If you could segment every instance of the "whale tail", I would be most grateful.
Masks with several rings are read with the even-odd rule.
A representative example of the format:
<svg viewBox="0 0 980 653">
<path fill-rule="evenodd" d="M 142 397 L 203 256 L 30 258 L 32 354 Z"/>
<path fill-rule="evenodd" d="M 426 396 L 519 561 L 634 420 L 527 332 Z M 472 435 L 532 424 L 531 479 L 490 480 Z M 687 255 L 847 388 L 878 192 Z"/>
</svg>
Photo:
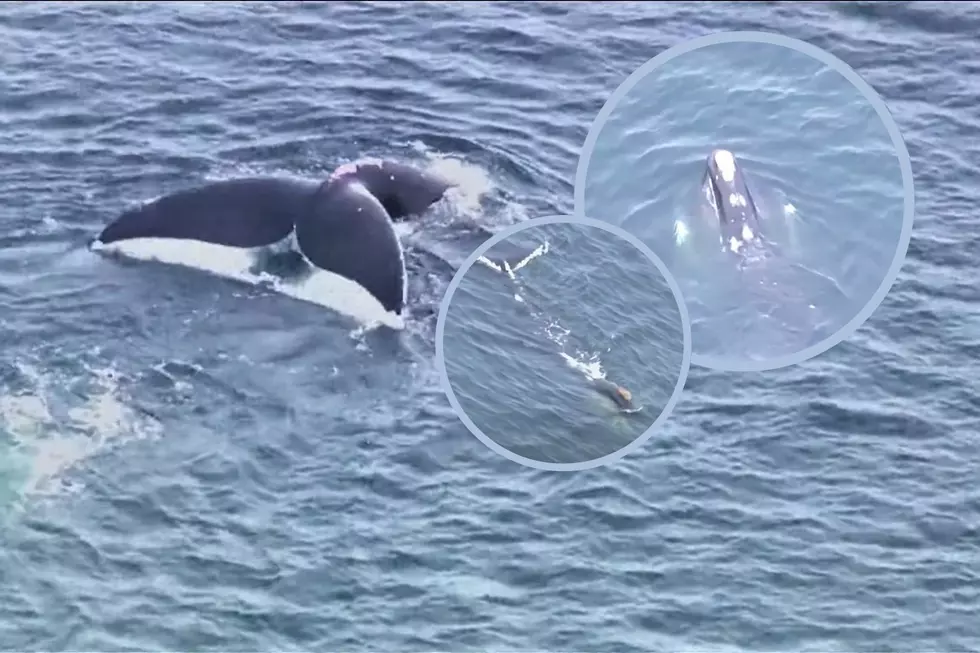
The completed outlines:
<svg viewBox="0 0 980 653">
<path fill-rule="evenodd" d="M 407 287 L 404 254 L 392 222 L 423 213 L 454 185 L 432 173 L 396 162 L 373 160 L 342 165 L 322 184 L 271 178 L 232 179 L 178 191 L 126 211 L 102 230 L 89 246 L 96 251 L 117 243 L 151 249 L 161 241 L 183 241 L 179 256 L 167 258 L 187 262 L 196 243 L 230 248 L 250 257 L 260 249 L 293 242 L 311 265 L 345 279 L 343 293 L 354 294 L 360 288 L 369 292 L 387 312 L 400 316 L 406 303 Z M 317 275 L 319 280 L 334 282 L 330 275 Z"/>
<path fill-rule="evenodd" d="M 296 244 L 303 254 L 314 266 L 349 279 L 353 279 L 378 300 L 386 311 L 400 315 L 407 304 L 408 281 L 403 248 L 391 222 L 422 213 L 441 198 L 453 184 L 438 176 L 402 163 L 378 160 L 363 160 L 341 166 L 317 190 L 308 210 L 299 216 L 295 223 Z"/>
</svg>

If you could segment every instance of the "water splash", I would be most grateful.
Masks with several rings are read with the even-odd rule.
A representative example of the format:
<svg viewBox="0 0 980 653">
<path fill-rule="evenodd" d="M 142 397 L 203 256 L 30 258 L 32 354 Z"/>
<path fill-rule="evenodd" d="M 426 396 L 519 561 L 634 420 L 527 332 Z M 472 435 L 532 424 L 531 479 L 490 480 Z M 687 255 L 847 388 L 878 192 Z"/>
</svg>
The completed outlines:
<svg viewBox="0 0 980 653">
<path fill-rule="evenodd" d="M 674 221 L 674 227 L 673 232 L 676 245 L 683 245 L 688 239 L 690 235 L 690 231 L 685 222 L 679 219 Z"/>
<path fill-rule="evenodd" d="M 81 488 L 71 473 L 92 458 L 126 443 L 162 435 L 162 426 L 158 421 L 128 406 L 120 375 L 110 367 L 87 371 L 83 381 L 87 389 L 79 396 L 65 389 L 74 384 L 46 373 L 31 364 L 18 362 L 14 366 L 23 383 L 23 388 L 0 390 L 0 432 L 5 450 L 0 475 L 3 487 L 8 495 L 2 502 L 21 506 L 30 498 L 66 494 Z"/>
<path fill-rule="evenodd" d="M 584 375 L 589 380 L 601 380 L 606 378 L 606 373 L 602 367 L 602 363 L 598 354 L 578 351 L 574 357 L 563 351 L 560 354 L 568 365 L 568 366 Z"/>
<path fill-rule="evenodd" d="M 482 209 L 484 198 L 490 194 L 496 187 L 487 170 L 456 155 L 436 151 L 419 141 L 414 141 L 409 146 L 425 160 L 424 166 L 427 171 L 442 177 L 452 183 L 453 187 L 446 193 L 446 199 L 459 215 L 473 218 L 478 216 Z"/>
</svg>

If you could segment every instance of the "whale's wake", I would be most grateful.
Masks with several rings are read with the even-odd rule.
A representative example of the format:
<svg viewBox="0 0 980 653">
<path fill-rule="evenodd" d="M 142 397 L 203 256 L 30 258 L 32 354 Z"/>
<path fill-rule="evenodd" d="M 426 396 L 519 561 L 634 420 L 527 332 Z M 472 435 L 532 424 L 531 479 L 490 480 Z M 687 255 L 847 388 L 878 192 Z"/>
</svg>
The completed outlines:
<svg viewBox="0 0 980 653">
<path fill-rule="evenodd" d="M 496 261 L 485 253 L 477 259 L 482 265 L 500 274 L 507 276 L 514 286 L 514 300 L 526 308 L 529 313 L 539 326 L 541 334 L 555 345 L 558 354 L 569 368 L 582 375 L 586 381 L 593 383 L 607 380 L 607 374 L 603 366 L 601 353 L 597 351 L 586 351 L 570 346 L 572 331 L 563 324 L 561 320 L 536 306 L 537 302 L 532 299 L 533 292 L 518 273 L 536 259 L 551 252 L 551 244 L 546 240 L 522 259 L 512 264 L 505 259 Z M 627 412 L 634 412 L 639 409 L 634 408 Z"/>
</svg>

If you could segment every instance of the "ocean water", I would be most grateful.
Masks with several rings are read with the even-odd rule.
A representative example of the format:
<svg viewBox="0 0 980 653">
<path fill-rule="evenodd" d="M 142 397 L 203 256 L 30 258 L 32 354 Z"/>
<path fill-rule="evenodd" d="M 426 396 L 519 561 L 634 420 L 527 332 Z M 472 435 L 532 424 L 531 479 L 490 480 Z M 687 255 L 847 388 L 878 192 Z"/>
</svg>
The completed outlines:
<svg viewBox="0 0 980 653">
<path fill-rule="evenodd" d="M 8 650 L 683 650 L 955 651 L 980 649 L 980 442 L 980 339 L 977 207 L 980 191 L 978 8 L 966 3 L 699 4 L 671 3 L 236 4 L 10 3 L 0 5 L 0 344 L 0 648 Z M 886 100 L 908 143 L 916 180 L 917 224 L 902 273 L 883 304 L 853 338 L 807 364 L 768 373 L 732 374 L 692 368 L 683 397 L 663 431 L 616 465 L 578 473 L 540 472 L 503 459 L 470 435 L 451 411 L 436 374 L 431 319 L 410 324 L 397 339 L 365 332 L 322 307 L 192 270 L 101 259 L 87 250 L 86 242 L 124 207 L 205 180 L 260 173 L 321 179 L 338 164 L 363 156 L 391 156 L 448 171 L 463 189 L 404 237 L 415 245 L 417 292 L 437 301 L 452 275 L 425 254 L 458 263 L 467 256 L 450 225 L 469 220 L 493 226 L 571 211 L 574 174 L 588 127 L 611 92 L 640 64 L 683 39 L 729 29 L 765 29 L 808 40 L 850 63 Z"/>
<path fill-rule="evenodd" d="M 443 358 L 453 392 L 469 419 L 485 436 L 512 453 L 538 462 L 564 464 L 590 462 L 618 452 L 644 434 L 664 410 L 688 369 L 681 309 L 667 281 L 655 263 L 629 241 L 599 227 L 559 222 L 528 227 L 491 247 L 464 275 L 449 304 L 443 330 Z M 632 396 L 630 412 L 621 412 L 610 396 L 600 393 L 596 385 L 604 380 L 625 387 Z"/>
</svg>

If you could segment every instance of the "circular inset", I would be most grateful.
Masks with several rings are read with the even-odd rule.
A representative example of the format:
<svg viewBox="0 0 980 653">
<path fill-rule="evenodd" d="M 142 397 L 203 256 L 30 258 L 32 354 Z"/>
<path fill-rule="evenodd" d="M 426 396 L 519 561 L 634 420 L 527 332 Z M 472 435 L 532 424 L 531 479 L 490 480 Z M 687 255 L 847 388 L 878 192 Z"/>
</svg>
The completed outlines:
<svg viewBox="0 0 980 653">
<path fill-rule="evenodd" d="M 910 241 L 914 212 L 914 188 L 909 154 L 896 124 L 880 97 L 847 64 L 814 46 L 792 38 L 758 32 L 730 32 L 695 39 L 665 51 L 633 72 L 607 100 L 589 131 L 576 172 L 575 214 L 609 217 L 641 239 L 664 261 L 682 288 L 691 315 L 694 365 L 733 371 L 761 371 L 796 364 L 823 353 L 856 331 L 884 299 L 901 267 Z"/>
<path fill-rule="evenodd" d="M 441 304 L 436 331 L 436 360 L 450 403 L 469 430 L 491 449 L 513 461 L 539 469 L 569 471 L 586 469 L 615 461 L 641 445 L 670 414 L 684 386 L 691 358 L 690 322 L 679 288 L 663 263 L 635 237 L 605 222 L 581 218 L 555 217 L 530 220 L 504 230 L 484 243 L 466 260 L 455 275 Z"/>
</svg>

